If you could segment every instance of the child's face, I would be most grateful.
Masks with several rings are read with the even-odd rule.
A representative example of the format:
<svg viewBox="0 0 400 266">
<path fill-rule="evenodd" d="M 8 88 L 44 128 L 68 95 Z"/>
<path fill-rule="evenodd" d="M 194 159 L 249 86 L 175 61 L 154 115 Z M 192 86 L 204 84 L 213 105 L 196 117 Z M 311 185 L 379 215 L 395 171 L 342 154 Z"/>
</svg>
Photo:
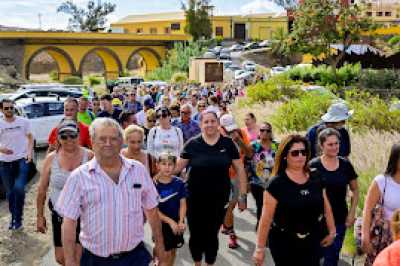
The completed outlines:
<svg viewBox="0 0 400 266">
<path fill-rule="evenodd" d="M 172 175 L 173 172 L 175 167 L 175 163 L 173 161 L 169 160 L 163 160 L 158 163 L 159 170 L 162 175 L 166 175 L 168 176 Z"/>
</svg>

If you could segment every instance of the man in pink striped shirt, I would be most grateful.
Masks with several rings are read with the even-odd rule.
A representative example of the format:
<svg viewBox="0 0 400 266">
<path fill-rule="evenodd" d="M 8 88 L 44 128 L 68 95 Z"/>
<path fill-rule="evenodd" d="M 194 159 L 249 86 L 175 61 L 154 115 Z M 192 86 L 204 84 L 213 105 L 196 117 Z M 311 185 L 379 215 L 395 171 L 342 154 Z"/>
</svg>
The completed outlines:
<svg viewBox="0 0 400 266">
<path fill-rule="evenodd" d="M 90 131 L 95 156 L 92 160 L 73 171 L 67 181 L 56 205 L 57 212 L 64 218 L 62 234 L 66 266 L 76 266 L 75 241 L 75 233 L 78 217 L 80 217 L 81 225 L 80 241 L 84 249 L 79 265 L 90 266 L 113 265 L 136 265 L 140 266 L 149 265 L 151 258 L 150 254 L 145 248 L 143 243 L 144 235 L 143 214 L 144 210 L 152 229 L 157 254 L 161 254 L 160 259 L 163 263 L 164 255 L 164 248 L 161 230 L 161 226 L 157 211 L 158 199 L 158 194 L 150 177 L 144 166 L 137 162 L 120 156 L 120 151 L 123 141 L 121 128 L 117 122 L 108 118 L 98 118 L 91 124 Z"/>
</svg>

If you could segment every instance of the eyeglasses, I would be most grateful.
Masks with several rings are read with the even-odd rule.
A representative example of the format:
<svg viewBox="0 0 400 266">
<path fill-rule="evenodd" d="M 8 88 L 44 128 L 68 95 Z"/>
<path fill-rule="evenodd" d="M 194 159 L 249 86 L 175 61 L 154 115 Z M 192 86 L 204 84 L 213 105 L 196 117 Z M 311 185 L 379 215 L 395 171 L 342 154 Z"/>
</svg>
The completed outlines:
<svg viewBox="0 0 400 266">
<path fill-rule="evenodd" d="M 273 131 L 270 129 L 260 129 L 260 133 L 261 132 L 271 133 Z"/>
<path fill-rule="evenodd" d="M 73 140 L 77 138 L 78 137 L 78 133 L 74 133 L 70 132 L 72 133 L 64 133 L 60 134 L 60 139 L 63 140 L 67 140 L 68 138 Z"/>
<path fill-rule="evenodd" d="M 290 155 L 294 157 L 298 157 L 301 153 L 302 156 L 307 156 L 307 151 L 305 149 L 301 149 L 299 150 L 293 150 L 289 151 Z"/>
<path fill-rule="evenodd" d="M 12 106 L 8 107 L 3 107 L 3 110 L 7 111 L 8 110 L 14 110 L 14 107 Z"/>
</svg>

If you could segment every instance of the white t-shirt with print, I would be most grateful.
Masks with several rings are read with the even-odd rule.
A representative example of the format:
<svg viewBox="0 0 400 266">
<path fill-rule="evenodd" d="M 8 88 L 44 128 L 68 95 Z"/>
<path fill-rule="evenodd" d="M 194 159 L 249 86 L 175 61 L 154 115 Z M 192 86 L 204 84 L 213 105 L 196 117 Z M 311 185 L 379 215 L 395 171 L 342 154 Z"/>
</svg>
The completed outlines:
<svg viewBox="0 0 400 266">
<path fill-rule="evenodd" d="M 12 150 L 13 154 L 8 155 L 0 152 L 0 161 L 7 162 L 15 161 L 22 158 L 26 157 L 28 152 L 28 142 L 27 135 L 31 132 L 31 128 L 30 123 L 28 119 L 16 116 L 14 122 L 8 122 L 3 119 L 5 118 L 0 118 L 0 147 L 5 148 Z"/>
<path fill-rule="evenodd" d="M 157 158 L 163 152 L 168 152 L 178 157 L 179 157 L 181 152 L 183 148 L 183 135 L 181 129 L 176 127 L 172 126 L 168 129 L 163 129 L 159 126 L 158 126 L 151 129 L 148 135 L 147 140 L 147 151 L 153 156 Z"/>
</svg>

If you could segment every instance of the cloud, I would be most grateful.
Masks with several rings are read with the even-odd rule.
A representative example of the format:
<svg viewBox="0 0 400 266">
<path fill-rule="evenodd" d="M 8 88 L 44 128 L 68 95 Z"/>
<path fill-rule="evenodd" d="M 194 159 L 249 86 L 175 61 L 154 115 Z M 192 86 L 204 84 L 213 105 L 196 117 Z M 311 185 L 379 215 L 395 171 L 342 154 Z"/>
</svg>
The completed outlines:
<svg viewBox="0 0 400 266">
<path fill-rule="evenodd" d="M 252 2 L 242 6 L 240 9 L 242 14 L 248 14 L 267 13 L 280 13 L 285 12 L 284 8 L 271 1 L 267 0 L 256 0 Z"/>
</svg>

